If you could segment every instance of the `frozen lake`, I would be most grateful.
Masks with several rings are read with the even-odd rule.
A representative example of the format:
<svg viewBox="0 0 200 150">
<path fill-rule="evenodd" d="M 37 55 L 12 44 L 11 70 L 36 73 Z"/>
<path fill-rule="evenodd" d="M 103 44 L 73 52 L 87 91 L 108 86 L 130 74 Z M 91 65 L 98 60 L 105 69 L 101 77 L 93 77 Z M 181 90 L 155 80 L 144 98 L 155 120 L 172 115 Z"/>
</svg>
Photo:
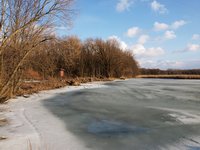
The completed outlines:
<svg viewBox="0 0 200 150">
<path fill-rule="evenodd" d="M 179 80 L 145 79 L 131 79 L 131 80 L 111 82 L 107 83 L 105 87 L 93 89 L 84 89 L 67 93 L 60 94 L 42 101 L 42 105 L 55 116 L 61 120 L 65 124 L 66 130 L 70 131 L 76 137 L 81 140 L 88 149 L 97 150 L 144 150 L 175 149 L 200 150 L 200 80 Z"/>
</svg>

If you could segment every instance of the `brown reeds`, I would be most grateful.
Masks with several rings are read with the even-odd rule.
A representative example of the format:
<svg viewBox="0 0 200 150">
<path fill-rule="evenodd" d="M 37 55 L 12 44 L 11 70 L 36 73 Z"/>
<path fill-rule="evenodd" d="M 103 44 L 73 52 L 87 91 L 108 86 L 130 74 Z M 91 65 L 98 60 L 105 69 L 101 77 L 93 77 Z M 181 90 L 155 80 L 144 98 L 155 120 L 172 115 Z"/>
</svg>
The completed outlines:
<svg viewBox="0 0 200 150">
<path fill-rule="evenodd" d="M 179 74 L 181 75 L 138 75 L 137 78 L 151 78 L 166 79 L 200 79 L 200 75 L 183 75 Z"/>
</svg>

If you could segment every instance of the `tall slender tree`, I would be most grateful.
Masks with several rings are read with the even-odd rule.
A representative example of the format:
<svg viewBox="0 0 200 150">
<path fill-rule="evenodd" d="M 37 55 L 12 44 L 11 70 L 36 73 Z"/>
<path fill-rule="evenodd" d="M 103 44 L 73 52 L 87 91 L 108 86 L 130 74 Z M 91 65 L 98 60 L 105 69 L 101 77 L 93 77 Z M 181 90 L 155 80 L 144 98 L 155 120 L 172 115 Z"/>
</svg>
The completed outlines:
<svg viewBox="0 0 200 150">
<path fill-rule="evenodd" d="M 20 74 L 23 70 L 26 60 L 33 50 L 37 50 L 38 46 L 50 39 L 48 33 L 53 25 L 57 25 L 62 22 L 69 25 L 74 12 L 72 8 L 73 0 L 1 0 L 0 3 L 0 101 L 8 98 L 12 96 L 13 92 L 17 89 L 18 85 L 18 81 L 20 81 Z M 10 65 L 10 62 L 5 62 L 4 58 L 8 56 L 8 53 L 16 54 L 17 59 L 13 57 L 13 64 L 10 69 L 6 68 Z"/>
</svg>

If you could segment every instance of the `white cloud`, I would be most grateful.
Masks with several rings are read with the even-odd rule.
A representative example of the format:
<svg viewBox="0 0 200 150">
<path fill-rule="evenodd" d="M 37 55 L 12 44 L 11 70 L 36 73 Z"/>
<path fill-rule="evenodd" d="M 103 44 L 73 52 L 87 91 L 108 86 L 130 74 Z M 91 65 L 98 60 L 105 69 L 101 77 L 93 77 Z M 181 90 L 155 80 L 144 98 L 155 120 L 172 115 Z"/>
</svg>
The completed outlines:
<svg viewBox="0 0 200 150">
<path fill-rule="evenodd" d="M 160 67 L 168 69 L 175 68 L 180 68 L 185 64 L 181 61 L 177 61 L 165 60 L 159 60 L 161 61 L 157 61 L 157 66 L 162 66 Z"/>
<path fill-rule="evenodd" d="M 122 50 L 126 50 L 128 48 L 127 44 L 123 41 L 117 36 L 115 35 L 113 35 L 107 38 L 110 40 L 111 39 L 112 41 L 112 39 L 116 40 L 119 44 L 119 45 Z"/>
<path fill-rule="evenodd" d="M 144 35 L 146 34 L 142 35 L 141 35 L 138 40 L 138 43 L 141 44 L 145 44 L 149 39 L 150 38 L 149 35 Z"/>
<path fill-rule="evenodd" d="M 186 24 L 186 21 L 182 20 L 178 20 L 178 21 L 173 22 L 171 26 L 172 29 L 177 29 L 182 26 Z"/>
<path fill-rule="evenodd" d="M 119 12 L 123 12 L 124 10 L 128 10 L 131 5 L 133 4 L 133 0 L 119 0 L 116 6 L 116 10 Z"/>
<path fill-rule="evenodd" d="M 161 36 L 156 37 L 154 40 L 158 42 L 163 42 L 167 40 L 171 40 L 176 38 L 177 37 L 174 31 L 170 30 L 166 30 L 168 31 L 165 31 L 163 35 Z"/>
<path fill-rule="evenodd" d="M 176 37 L 176 35 L 174 31 L 167 30 L 164 35 L 164 39 L 169 39 L 169 40 L 177 38 Z"/>
<path fill-rule="evenodd" d="M 142 55 L 146 52 L 146 48 L 141 44 L 136 44 L 135 46 L 134 44 L 132 48 L 131 48 L 134 54 L 134 55 L 138 56 Z"/>
<path fill-rule="evenodd" d="M 193 40 L 200 40 L 200 35 L 198 34 L 193 34 L 192 39 Z"/>
<path fill-rule="evenodd" d="M 161 56 L 162 55 L 165 53 L 164 49 L 163 49 L 160 47 L 153 48 L 155 47 L 151 48 L 148 48 L 146 51 L 146 56 L 153 57 Z"/>
<path fill-rule="evenodd" d="M 154 30 L 157 31 L 162 31 L 170 29 L 174 30 L 180 28 L 180 27 L 185 25 L 186 23 L 187 25 L 187 22 L 183 20 L 179 20 L 175 21 L 171 24 L 169 24 L 157 22 L 154 23 Z"/>
<path fill-rule="evenodd" d="M 144 59 L 138 59 L 138 61 L 141 67 L 146 68 L 151 68 L 168 69 L 198 69 L 200 64 L 200 60 L 184 60 L 186 61 L 181 60 L 177 61 L 171 60 L 160 60 Z"/>
<path fill-rule="evenodd" d="M 188 44 L 185 50 L 187 51 L 196 52 L 194 51 L 199 51 L 200 49 L 200 45 L 198 44 Z"/>
<path fill-rule="evenodd" d="M 127 45 L 124 41 L 120 41 L 119 44 L 120 42 L 120 47 L 122 50 L 126 50 L 128 46 Z"/>
<path fill-rule="evenodd" d="M 163 30 L 167 30 L 169 27 L 169 25 L 164 23 L 155 22 L 154 25 L 154 30 L 159 31 Z"/>
<path fill-rule="evenodd" d="M 178 53 L 191 52 L 195 52 L 200 51 L 200 44 L 192 44 L 191 43 L 187 44 L 188 45 L 184 48 L 185 49 L 179 50 L 174 51 L 174 53 Z"/>
<path fill-rule="evenodd" d="M 185 63 L 181 61 L 164 60 L 155 60 L 149 59 L 151 60 L 145 59 L 140 59 L 138 60 L 141 67 L 144 68 L 152 68 L 167 69 L 182 69 L 184 67 Z"/>
<path fill-rule="evenodd" d="M 132 49 L 133 53 L 135 56 L 140 58 L 147 57 L 155 57 L 163 55 L 165 53 L 164 49 L 163 49 L 160 47 L 145 48 L 144 45 L 140 44 L 135 44 L 137 45 L 133 45 Z"/>
<path fill-rule="evenodd" d="M 160 3 L 155 0 L 151 3 L 151 6 L 152 10 L 161 14 L 167 13 L 168 11 L 166 7 L 164 7 L 166 6 Z"/>
<path fill-rule="evenodd" d="M 131 37 L 135 37 L 137 35 L 141 32 L 141 29 L 137 27 L 131 27 L 133 28 L 129 28 L 126 34 L 127 36 L 131 38 Z"/>
</svg>

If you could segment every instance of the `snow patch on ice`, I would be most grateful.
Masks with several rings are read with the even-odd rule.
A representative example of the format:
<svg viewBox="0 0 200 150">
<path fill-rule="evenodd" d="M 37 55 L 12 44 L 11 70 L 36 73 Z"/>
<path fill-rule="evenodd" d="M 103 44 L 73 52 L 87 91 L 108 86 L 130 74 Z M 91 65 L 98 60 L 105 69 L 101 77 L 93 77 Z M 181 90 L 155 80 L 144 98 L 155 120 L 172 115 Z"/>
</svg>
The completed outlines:
<svg viewBox="0 0 200 150">
<path fill-rule="evenodd" d="M 200 145 L 199 140 L 200 142 L 200 137 L 190 137 L 188 138 L 182 138 L 179 142 L 172 145 L 167 145 L 169 146 L 158 148 L 161 150 L 200 150 Z"/>
<path fill-rule="evenodd" d="M 148 108 L 158 109 L 161 110 L 168 111 L 168 115 L 174 119 L 178 122 L 179 122 L 183 124 L 200 124 L 200 116 L 199 112 L 197 112 L 189 110 L 174 109 L 161 107 L 151 107 L 149 106 Z"/>
</svg>

